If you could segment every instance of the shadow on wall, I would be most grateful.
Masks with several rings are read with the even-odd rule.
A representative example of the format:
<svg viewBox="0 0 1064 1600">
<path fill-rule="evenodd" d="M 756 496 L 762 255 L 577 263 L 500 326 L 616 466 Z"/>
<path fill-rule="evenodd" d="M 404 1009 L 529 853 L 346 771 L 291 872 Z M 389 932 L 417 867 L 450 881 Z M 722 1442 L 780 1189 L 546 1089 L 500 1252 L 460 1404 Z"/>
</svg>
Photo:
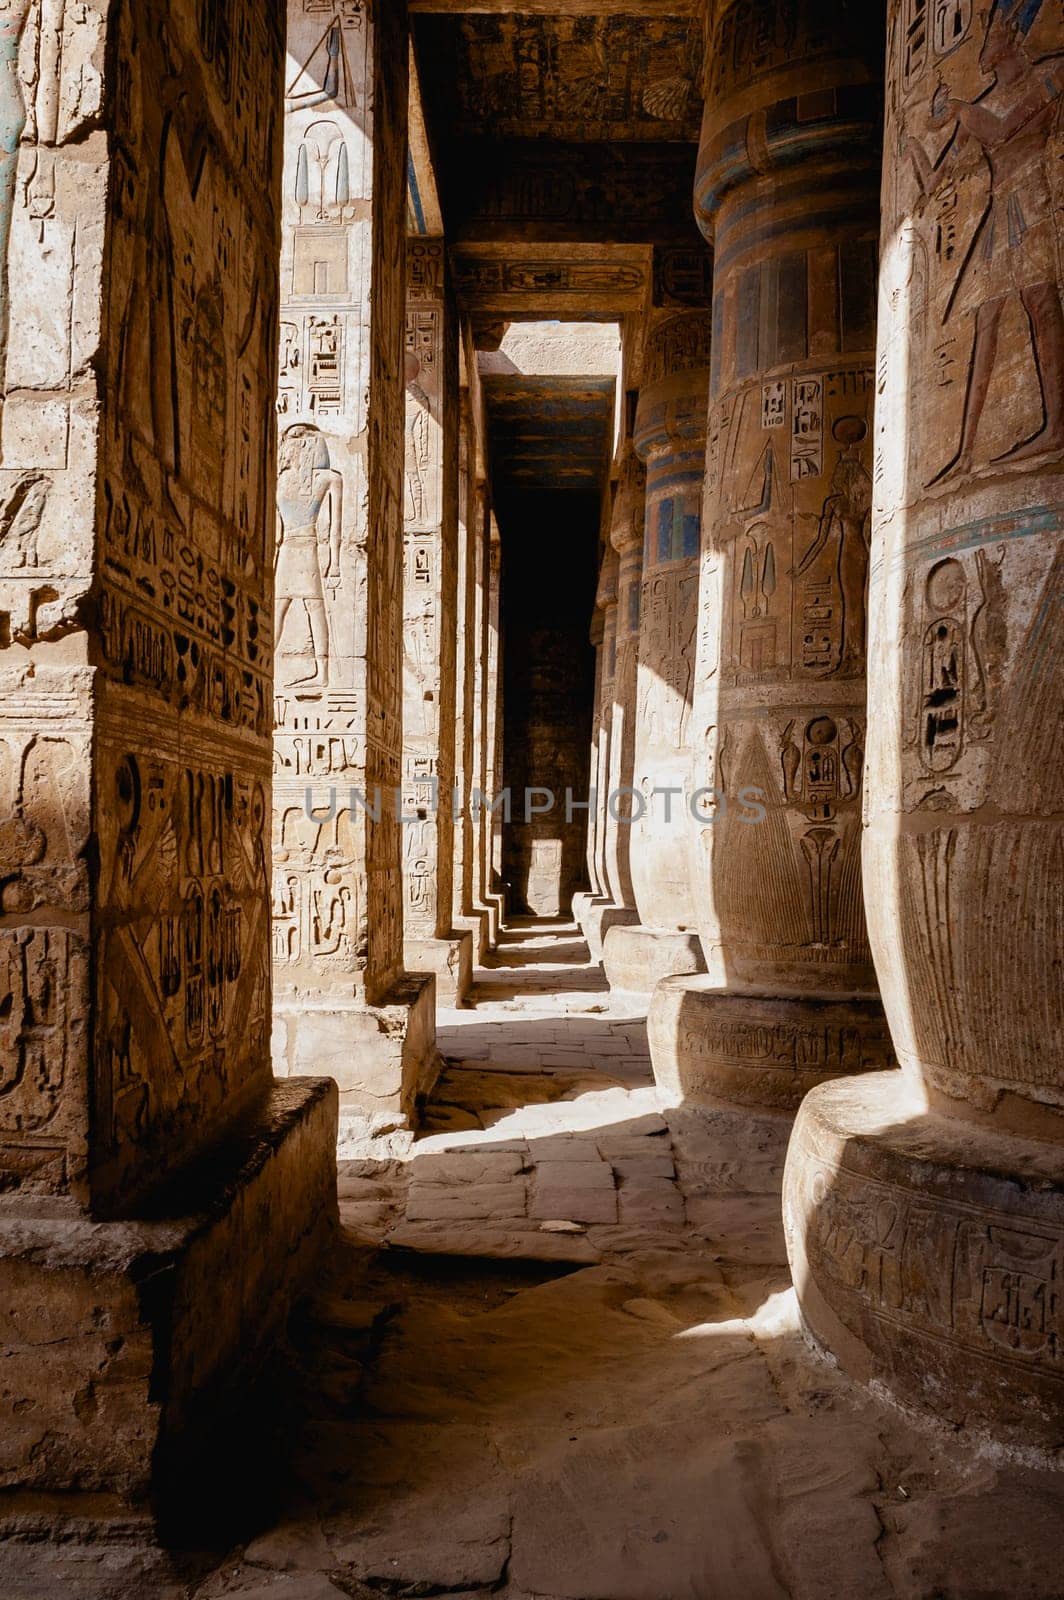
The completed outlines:
<svg viewBox="0 0 1064 1600">
<path fill-rule="evenodd" d="M 497 510 L 503 545 L 501 601 L 504 687 L 503 784 L 512 795 L 511 821 L 503 828 L 503 874 L 510 888 L 513 911 L 550 918 L 568 910 L 573 894 L 586 886 L 587 810 L 566 810 L 566 790 L 576 799 L 586 799 L 589 785 L 589 760 L 594 688 L 594 655 L 587 638 L 594 602 L 600 509 L 597 495 L 558 490 L 508 498 Z M 547 801 L 543 794 L 533 796 L 526 816 L 525 795 L 534 790 L 549 790 L 555 798 L 550 810 L 533 810 Z"/>
</svg>

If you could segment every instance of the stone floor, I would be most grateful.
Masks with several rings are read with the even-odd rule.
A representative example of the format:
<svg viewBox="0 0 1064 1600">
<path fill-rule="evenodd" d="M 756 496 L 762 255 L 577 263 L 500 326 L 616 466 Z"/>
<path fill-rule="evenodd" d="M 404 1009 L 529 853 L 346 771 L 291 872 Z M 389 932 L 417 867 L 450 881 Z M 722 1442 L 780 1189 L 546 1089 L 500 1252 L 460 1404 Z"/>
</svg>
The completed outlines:
<svg viewBox="0 0 1064 1600">
<path fill-rule="evenodd" d="M 310 1308 L 297 1320 L 275 1408 L 284 1425 L 261 1490 L 241 1495 L 241 1525 L 226 1548 L 153 1550 L 132 1525 L 86 1514 L 62 1545 L 38 1542 L 46 1516 L 0 1517 L 0 1594 L 7 1600 L 223 1600 L 334 1600 L 385 1596 L 581 1600 L 1063 1600 L 1064 1477 L 904 1417 L 855 1388 L 807 1349 L 799 1333 L 779 1222 L 779 1188 L 788 1121 L 723 1109 L 661 1107 L 653 1090 L 642 1018 L 610 1013 L 602 979 L 573 927 L 531 925 L 511 929 L 489 968 L 480 971 L 472 1008 L 444 1014 L 440 1035 L 446 1065 L 422 1135 L 401 1157 L 344 1163 L 341 1172 L 342 1245 Z"/>
</svg>

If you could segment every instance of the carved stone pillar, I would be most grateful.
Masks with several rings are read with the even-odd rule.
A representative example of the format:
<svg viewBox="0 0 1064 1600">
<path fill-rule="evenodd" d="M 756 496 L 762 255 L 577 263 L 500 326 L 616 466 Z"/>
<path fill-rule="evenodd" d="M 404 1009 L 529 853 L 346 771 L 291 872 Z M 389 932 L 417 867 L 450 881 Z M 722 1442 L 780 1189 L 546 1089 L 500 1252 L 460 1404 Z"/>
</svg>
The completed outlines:
<svg viewBox="0 0 1064 1600">
<path fill-rule="evenodd" d="M 571 909 L 573 918 L 586 933 L 585 925 L 590 904 L 603 898 L 598 865 L 598 843 L 600 824 L 597 812 L 603 732 L 602 708 L 605 620 L 601 600 L 603 576 L 606 568 L 604 564 L 600 571 L 599 584 L 589 630 L 589 641 L 595 655 L 595 663 L 592 702 L 592 723 L 589 750 L 589 801 L 585 853 L 589 889 L 582 890 L 573 895 Z"/>
<path fill-rule="evenodd" d="M 403 346 L 407 39 L 401 11 L 387 7 L 327 21 L 290 0 L 284 168 L 278 504 L 274 852 L 275 1061 L 279 1072 L 299 1071 L 309 1062 L 338 1078 L 342 1112 L 394 1121 L 410 1112 L 435 1058 L 433 979 L 404 972 L 401 854 L 404 436 Z"/>
<path fill-rule="evenodd" d="M 183 0 L 129 0 L 123 5 L 45 3 L 6 8 L 0 114 L 7 132 L 0 160 L 0 1085 L 0 1304 L 5 1332 L 0 1417 L 6 1492 L 91 1491 L 138 1499 L 164 1487 L 190 1437 L 213 1427 L 215 1452 L 225 1443 L 224 1412 L 279 1330 L 335 1219 L 335 1087 L 325 1080 L 273 1082 L 269 1060 L 270 653 L 273 611 L 273 431 L 279 231 L 272 191 L 285 55 L 278 15 L 249 1 L 233 10 L 246 49 L 221 55 L 212 14 Z"/>
<path fill-rule="evenodd" d="M 491 947 L 496 944 L 507 913 L 507 901 L 501 873 L 502 849 L 502 811 L 491 809 L 502 772 L 502 680 L 500 670 L 500 614 L 501 538 L 496 518 L 488 508 L 486 494 L 482 497 L 483 513 L 478 551 L 477 579 L 479 660 L 478 683 L 478 786 L 487 803 L 479 809 L 477 820 L 478 845 L 476 879 L 479 902 L 489 909 Z"/>
<path fill-rule="evenodd" d="M 612 700 L 609 709 L 608 759 L 599 797 L 599 813 L 603 820 L 603 845 L 609 900 L 590 908 L 584 928 L 592 958 L 601 962 L 605 937 L 611 926 L 636 924 L 639 920 L 632 883 L 630 859 L 632 792 L 634 772 L 637 677 L 643 553 L 645 498 L 645 469 L 629 438 L 623 445 L 611 517 L 610 541 L 617 558 L 617 599 L 614 614 L 614 671 Z"/>
<path fill-rule="evenodd" d="M 606 824 L 610 737 L 615 687 L 618 557 L 609 546 L 601 565 L 590 639 L 596 650 L 596 663 L 590 769 L 587 853 L 590 893 L 574 896 L 574 914 L 590 944 L 597 913 L 612 899 L 606 864 L 605 835 Z M 591 952 L 595 960 L 601 959 L 601 948 Z"/>
<path fill-rule="evenodd" d="M 610 744 L 616 681 L 619 560 L 611 545 L 604 557 L 597 594 L 597 601 L 603 620 L 596 742 L 592 782 L 595 792 L 595 819 L 592 862 L 592 880 L 599 896 L 608 901 L 612 899 L 612 889 L 607 868 L 605 842 Z"/>
<path fill-rule="evenodd" d="M 809 2 L 790 12 L 772 0 L 743 1 L 717 10 L 696 185 L 696 212 L 715 248 L 713 349 L 695 716 L 701 753 L 692 775 L 691 849 L 707 976 L 665 986 L 655 998 L 649 1025 L 656 1079 L 673 1095 L 711 1094 L 753 1105 L 794 1109 L 808 1088 L 828 1077 L 893 1064 L 865 928 L 860 875 L 861 790 L 865 718 L 865 594 L 868 558 L 881 92 L 881 29 L 868 11 Z"/>
<path fill-rule="evenodd" d="M 864 859 L 873 950 L 902 1072 L 819 1088 L 803 1106 L 787 1161 L 786 1210 L 791 1255 L 806 1324 L 848 1369 L 952 1420 L 977 1422 L 1058 1448 L 1064 1440 L 1064 1016 L 1059 968 L 1064 900 L 1062 702 L 1064 546 L 1064 326 L 1059 205 L 1053 199 L 1064 81 L 1060 11 L 1035 2 L 951 13 L 951 32 L 906 29 L 907 12 L 892 5 L 883 214 L 871 603 L 870 705 Z"/>
<path fill-rule="evenodd" d="M 461 403 L 458 520 L 458 583 L 456 618 L 458 646 L 457 669 L 455 790 L 459 799 L 454 819 L 455 858 L 453 926 L 470 930 L 473 945 L 472 960 L 482 960 L 490 946 L 489 912 L 474 903 L 474 880 L 477 863 L 476 823 L 470 801 L 476 771 L 475 686 L 479 657 L 478 652 L 476 582 L 476 445 L 469 390 L 462 388 Z"/>
<path fill-rule="evenodd" d="M 472 934 L 451 925 L 454 858 L 453 790 L 455 786 L 457 633 L 454 627 L 458 587 L 458 351 L 456 310 L 447 292 L 443 240 L 408 240 L 405 349 L 406 375 L 403 636 L 403 873 L 405 962 L 410 971 L 435 974 L 437 1004 L 460 1006 L 469 990 L 472 973 Z"/>
<path fill-rule="evenodd" d="M 647 336 L 643 377 L 633 434 L 635 451 L 646 466 L 645 531 L 638 657 L 630 864 L 639 923 L 611 927 L 604 940 L 604 967 L 612 990 L 647 998 L 660 978 L 704 971 L 690 876 L 684 816 L 689 779 L 701 506 L 710 351 L 710 313 L 699 310 L 656 314 Z"/>
</svg>

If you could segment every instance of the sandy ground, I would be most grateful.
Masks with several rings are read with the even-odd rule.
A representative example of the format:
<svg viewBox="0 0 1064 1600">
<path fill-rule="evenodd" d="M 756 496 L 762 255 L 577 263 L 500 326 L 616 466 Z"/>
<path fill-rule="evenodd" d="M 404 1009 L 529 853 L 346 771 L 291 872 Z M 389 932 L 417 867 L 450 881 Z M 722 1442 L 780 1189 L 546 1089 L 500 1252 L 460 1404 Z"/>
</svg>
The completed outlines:
<svg viewBox="0 0 1064 1600">
<path fill-rule="evenodd" d="M 259 1481 L 234 1485 L 232 1541 L 197 1550 L 186 1531 L 162 1551 L 137 1524 L 88 1516 L 70 1524 L 65 1542 L 43 1539 L 48 1517 L 0 1520 L 0 1595 L 6 1600 L 121 1600 L 150 1595 L 172 1600 L 326 1600 L 440 1596 L 521 1600 L 1061 1600 L 1064 1594 L 1064 1475 L 1002 1460 L 963 1435 L 907 1418 L 856 1388 L 807 1347 L 800 1332 L 779 1223 L 779 1191 L 789 1120 L 718 1108 L 662 1107 L 653 1088 L 642 1016 L 611 1013 L 605 985 L 574 928 L 516 927 L 478 980 L 474 1007 L 442 1016 L 439 1041 L 447 1062 L 422 1136 L 384 1158 L 343 1162 L 340 1185 L 343 1238 L 310 1306 L 297 1317 L 275 1395 L 279 1428 Z"/>
</svg>

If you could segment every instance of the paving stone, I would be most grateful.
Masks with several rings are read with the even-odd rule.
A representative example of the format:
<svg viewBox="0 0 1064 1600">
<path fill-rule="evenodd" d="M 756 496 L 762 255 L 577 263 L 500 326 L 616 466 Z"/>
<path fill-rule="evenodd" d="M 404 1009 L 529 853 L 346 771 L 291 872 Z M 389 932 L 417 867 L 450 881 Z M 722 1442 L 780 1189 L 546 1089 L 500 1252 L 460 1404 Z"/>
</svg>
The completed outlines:
<svg viewBox="0 0 1064 1600">
<path fill-rule="evenodd" d="M 577 1137 L 565 1134 L 542 1138 L 535 1141 L 534 1147 L 530 1147 L 531 1158 L 538 1167 L 546 1163 L 569 1163 L 585 1162 L 596 1157 L 596 1147 Z"/>
<path fill-rule="evenodd" d="M 510 1227 L 479 1221 L 403 1221 L 389 1232 L 386 1242 L 390 1249 L 475 1258 L 524 1260 L 594 1266 L 602 1257 L 587 1236 L 541 1232 L 538 1220 L 579 1220 L 569 1217 L 556 1219 L 536 1219 L 523 1228 L 516 1222 Z"/>
<path fill-rule="evenodd" d="M 612 1160 L 611 1164 L 616 1175 L 621 1179 L 644 1180 L 660 1177 L 671 1179 L 675 1178 L 675 1165 L 671 1156 L 666 1154 L 660 1155 L 647 1154 L 626 1156 Z"/>
<path fill-rule="evenodd" d="M 538 1193 L 552 1187 L 613 1189 L 614 1181 L 611 1167 L 600 1159 L 595 1151 L 591 1151 L 590 1158 L 582 1161 L 557 1160 L 535 1161 L 535 1186 Z"/>
<path fill-rule="evenodd" d="M 452 1188 L 439 1184 L 412 1184 L 406 1201 L 405 1214 L 410 1221 L 486 1218 L 492 1219 L 523 1216 L 526 1210 L 526 1187 L 523 1181 L 505 1184 L 462 1185 Z"/>
<path fill-rule="evenodd" d="M 617 1221 L 617 1197 L 614 1188 L 565 1187 L 551 1187 L 544 1189 L 536 1189 L 530 1199 L 528 1211 L 530 1217 L 545 1220 L 568 1220 L 586 1223 L 608 1224 Z"/>
<path fill-rule="evenodd" d="M 495 1184 L 502 1183 L 521 1172 L 523 1163 L 521 1154 L 515 1151 L 475 1150 L 468 1153 L 431 1153 L 415 1156 L 409 1166 L 412 1184 Z"/>
<path fill-rule="evenodd" d="M 619 1221 L 623 1224 L 660 1223 L 679 1224 L 685 1220 L 685 1210 L 683 1198 L 675 1188 L 660 1189 L 621 1187 L 617 1197 L 617 1212 Z"/>
</svg>

